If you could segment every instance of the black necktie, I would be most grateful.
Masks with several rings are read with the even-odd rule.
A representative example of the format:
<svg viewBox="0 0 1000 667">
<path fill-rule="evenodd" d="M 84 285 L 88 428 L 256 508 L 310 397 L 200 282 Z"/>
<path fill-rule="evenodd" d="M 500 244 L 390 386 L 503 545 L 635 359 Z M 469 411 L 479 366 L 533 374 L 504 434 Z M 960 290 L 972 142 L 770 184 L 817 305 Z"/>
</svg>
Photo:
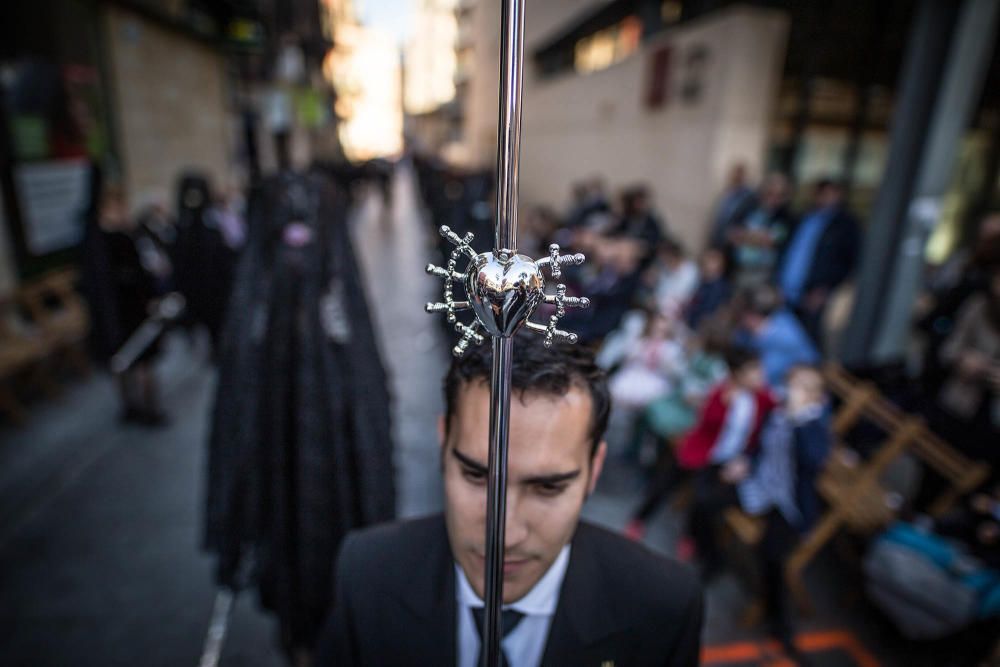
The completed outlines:
<svg viewBox="0 0 1000 667">
<path fill-rule="evenodd" d="M 510 609 L 502 610 L 501 621 L 501 640 L 507 637 L 524 617 L 523 613 Z M 476 662 L 476 667 L 481 667 L 482 663 L 484 646 L 483 636 L 484 616 L 485 611 L 483 607 L 472 608 L 472 612 L 474 617 L 476 626 L 480 639 L 480 648 L 479 655 Z M 501 648 L 501 659 L 500 663 L 502 667 L 510 667 L 504 651 Z"/>
</svg>

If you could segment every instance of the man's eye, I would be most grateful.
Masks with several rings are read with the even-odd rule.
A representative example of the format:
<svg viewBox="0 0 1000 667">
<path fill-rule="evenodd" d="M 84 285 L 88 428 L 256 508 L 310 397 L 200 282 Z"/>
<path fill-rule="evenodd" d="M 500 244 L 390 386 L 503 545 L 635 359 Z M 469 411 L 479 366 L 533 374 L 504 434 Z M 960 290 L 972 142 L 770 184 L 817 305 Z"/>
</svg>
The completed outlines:
<svg viewBox="0 0 1000 667">
<path fill-rule="evenodd" d="M 547 497 L 552 497 L 560 495 L 566 489 L 567 485 L 563 483 L 543 483 L 536 485 L 536 491 L 539 495 Z"/>
<path fill-rule="evenodd" d="M 479 483 L 485 481 L 487 474 L 486 472 L 469 468 L 463 468 L 462 473 L 464 478 L 469 481 Z"/>
</svg>

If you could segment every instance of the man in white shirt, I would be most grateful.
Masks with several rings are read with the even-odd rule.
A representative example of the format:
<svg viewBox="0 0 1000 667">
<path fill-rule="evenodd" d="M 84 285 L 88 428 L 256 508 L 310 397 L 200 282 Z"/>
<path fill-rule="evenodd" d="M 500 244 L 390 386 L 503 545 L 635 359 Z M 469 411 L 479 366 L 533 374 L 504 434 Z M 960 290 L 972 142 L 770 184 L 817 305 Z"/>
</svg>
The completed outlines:
<svg viewBox="0 0 1000 667">
<path fill-rule="evenodd" d="M 607 451 L 603 438 L 610 407 L 606 379 L 587 352 L 570 346 L 543 347 L 537 338 L 517 337 L 514 352 L 504 565 L 503 659 L 509 667 L 644 665 L 697 665 L 703 602 L 695 573 L 622 537 L 579 520 L 582 505 L 597 483 Z M 489 379 L 493 360 L 487 345 L 454 362 L 445 381 L 446 414 L 440 424 L 445 500 L 445 515 L 380 526 L 349 535 L 345 541 L 337 565 L 335 606 L 319 646 L 317 665 L 450 665 L 476 667 L 480 662 L 486 514 L 486 481 L 489 432 Z"/>
</svg>

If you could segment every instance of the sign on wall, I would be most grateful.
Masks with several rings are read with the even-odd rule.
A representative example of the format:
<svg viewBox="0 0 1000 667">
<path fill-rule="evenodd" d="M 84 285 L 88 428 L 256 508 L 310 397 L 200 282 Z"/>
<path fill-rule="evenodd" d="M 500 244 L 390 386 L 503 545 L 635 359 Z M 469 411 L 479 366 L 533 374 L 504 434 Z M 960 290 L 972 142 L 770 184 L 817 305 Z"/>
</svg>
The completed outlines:
<svg viewBox="0 0 1000 667">
<path fill-rule="evenodd" d="M 82 215 L 88 203 L 90 170 L 89 161 L 85 159 L 65 159 L 31 163 L 18 166 L 15 170 L 15 179 L 22 215 L 25 243 L 30 254 L 39 256 L 74 246 L 82 239 L 83 230 Z"/>
</svg>

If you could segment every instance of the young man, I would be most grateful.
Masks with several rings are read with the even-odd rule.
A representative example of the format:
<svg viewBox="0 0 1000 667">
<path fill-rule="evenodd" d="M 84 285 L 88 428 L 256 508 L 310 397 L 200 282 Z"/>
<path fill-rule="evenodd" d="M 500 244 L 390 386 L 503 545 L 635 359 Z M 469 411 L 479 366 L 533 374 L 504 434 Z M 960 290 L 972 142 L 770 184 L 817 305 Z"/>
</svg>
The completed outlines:
<svg viewBox="0 0 1000 667">
<path fill-rule="evenodd" d="M 791 234 L 776 268 L 776 277 L 784 295 L 786 304 L 800 319 L 806 331 L 817 345 L 822 345 L 822 325 L 825 312 L 831 296 L 853 271 L 860 253 L 861 239 L 860 224 L 846 206 L 843 187 L 835 181 L 824 179 L 816 183 L 813 199 L 813 208 L 805 215 Z"/>
<path fill-rule="evenodd" d="M 607 453 L 603 437 L 610 409 L 606 379 L 587 352 L 567 345 L 545 349 L 538 338 L 517 337 L 514 348 L 504 567 L 504 662 L 511 667 L 629 665 L 697 665 L 703 604 L 697 579 L 691 571 L 617 535 L 579 520 L 583 503 L 596 486 Z M 318 665 L 436 665 L 479 666 L 484 571 L 491 358 L 487 345 L 454 362 L 445 381 L 446 414 L 440 425 L 446 506 L 444 515 L 381 526 L 348 536 L 337 565 L 335 607 L 318 650 Z"/>
</svg>

